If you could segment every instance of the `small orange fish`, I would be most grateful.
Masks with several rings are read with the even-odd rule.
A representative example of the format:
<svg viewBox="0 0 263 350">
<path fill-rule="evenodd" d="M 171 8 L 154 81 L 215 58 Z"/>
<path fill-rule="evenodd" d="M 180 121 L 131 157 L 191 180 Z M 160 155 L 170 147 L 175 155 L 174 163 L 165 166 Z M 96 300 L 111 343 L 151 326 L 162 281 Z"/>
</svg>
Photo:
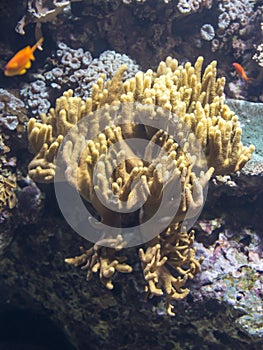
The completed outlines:
<svg viewBox="0 0 263 350">
<path fill-rule="evenodd" d="M 249 78 L 245 72 L 244 68 L 238 63 L 235 62 L 234 64 L 233 62 L 233 66 L 239 75 L 247 82 L 250 80 L 252 80 L 252 78 Z"/>
<path fill-rule="evenodd" d="M 27 46 L 16 53 L 10 60 L 6 65 L 4 71 L 5 76 L 12 76 L 21 75 L 25 74 L 27 70 L 31 67 L 31 60 L 35 60 L 35 58 L 33 54 L 34 52 L 37 48 L 41 49 L 41 44 L 43 43 L 44 39 L 43 37 L 37 41 L 35 45 L 31 47 Z"/>
</svg>

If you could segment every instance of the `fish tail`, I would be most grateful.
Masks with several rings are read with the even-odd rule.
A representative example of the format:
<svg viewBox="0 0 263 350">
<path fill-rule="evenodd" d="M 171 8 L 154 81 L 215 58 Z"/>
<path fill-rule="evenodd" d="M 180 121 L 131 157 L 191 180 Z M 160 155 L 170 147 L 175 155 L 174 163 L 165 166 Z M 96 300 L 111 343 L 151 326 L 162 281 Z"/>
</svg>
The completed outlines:
<svg viewBox="0 0 263 350">
<path fill-rule="evenodd" d="M 32 52 L 34 52 L 36 49 L 43 50 L 42 45 L 42 44 L 44 40 L 44 39 L 45 38 L 41 37 L 32 48 Z"/>
</svg>

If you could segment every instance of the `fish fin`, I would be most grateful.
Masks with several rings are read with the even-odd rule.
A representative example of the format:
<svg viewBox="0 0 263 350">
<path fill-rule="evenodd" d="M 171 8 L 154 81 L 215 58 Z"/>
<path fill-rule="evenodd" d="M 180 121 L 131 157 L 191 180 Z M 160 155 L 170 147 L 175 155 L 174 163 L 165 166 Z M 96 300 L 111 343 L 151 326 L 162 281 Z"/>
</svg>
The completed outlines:
<svg viewBox="0 0 263 350">
<path fill-rule="evenodd" d="M 27 70 L 25 69 L 23 69 L 17 73 L 17 75 L 21 75 L 25 74 Z"/>
<path fill-rule="evenodd" d="M 247 77 L 247 80 L 246 78 L 245 83 L 246 87 L 247 87 L 253 83 L 254 80 L 255 82 L 255 79 L 253 78 Z"/>
<path fill-rule="evenodd" d="M 28 62 L 25 64 L 25 68 L 28 69 L 31 67 L 31 63 L 29 59 Z"/>
</svg>

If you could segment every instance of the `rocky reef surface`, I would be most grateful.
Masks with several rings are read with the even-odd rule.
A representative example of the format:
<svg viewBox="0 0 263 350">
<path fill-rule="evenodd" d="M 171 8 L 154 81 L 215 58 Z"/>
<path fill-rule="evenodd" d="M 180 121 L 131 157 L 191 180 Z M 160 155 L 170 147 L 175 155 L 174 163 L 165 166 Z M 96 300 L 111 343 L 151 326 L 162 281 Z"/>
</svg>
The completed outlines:
<svg viewBox="0 0 263 350">
<path fill-rule="evenodd" d="M 139 69 L 134 60 L 142 67 L 153 67 L 168 55 L 173 55 L 182 62 L 202 54 L 209 61 L 217 58 L 219 74 L 227 77 L 227 96 L 262 101 L 262 67 L 252 58 L 261 42 L 262 1 L 245 1 L 246 7 L 240 5 L 241 1 L 190 1 L 192 7 L 184 8 L 181 1 L 160 1 L 156 7 L 153 0 L 139 1 L 72 1 L 71 10 L 65 10 L 71 1 L 61 1 L 63 11 L 56 12 L 56 18 L 36 25 L 36 17 L 27 17 L 26 35 L 15 34 L 14 29 L 21 17 L 26 14 L 26 3 L 44 3 L 51 12 L 58 1 L 13 1 L 1 3 L 1 43 L 0 62 L 1 68 L 17 49 L 35 40 L 35 25 L 48 40 L 41 59 L 41 52 L 28 75 L 8 81 L 0 75 L 0 81 L 4 88 L 0 92 L 0 191 L 0 348 L 93 350 L 100 349 L 194 349 L 263 349 L 263 335 L 262 303 L 263 295 L 263 232 L 262 227 L 263 185 L 262 104 L 229 99 L 227 103 L 239 117 L 243 131 L 243 144 L 255 144 L 256 150 L 252 159 L 241 171 L 233 175 L 213 177 L 210 181 L 206 204 L 199 219 L 194 225 L 197 257 L 203 256 L 202 271 L 186 285 L 190 292 L 186 299 L 174 302 L 175 317 L 167 316 L 164 300 L 156 297 L 146 301 L 144 289 L 145 284 L 136 248 L 130 248 L 125 252 L 133 269 L 133 274 L 115 274 L 114 289 L 110 291 L 103 287 L 97 278 L 87 282 L 85 272 L 64 263 L 65 258 L 78 254 L 80 247 L 88 243 L 75 233 L 66 223 L 57 206 L 53 185 L 35 184 L 27 175 L 27 166 L 31 157 L 27 148 L 26 125 L 29 118 L 47 110 L 49 106 L 68 86 L 79 87 L 79 96 L 84 96 L 83 91 L 95 81 L 100 73 L 108 74 L 100 64 L 105 62 L 111 76 L 116 67 L 111 62 L 131 64 L 131 74 Z M 233 60 L 238 60 L 255 79 L 246 84 L 230 69 Z M 46 18 L 42 7 L 37 7 L 42 14 L 41 21 Z M 99 56 L 104 50 L 113 50 L 106 54 Z M 5 30 L 10 31 L 10 36 L 4 36 Z M 212 12 L 211 23 L 206 22 Z M 256 53 L 259 64 L 261 55 Z M 90 76 L 86 77 L 88 66 Z M 60 55 L 63 50 L 67 55 Z"/>
<path fill-rule="evenodd" d="M 33 313 L 36 320 L 48 319 L 64 334 L 61 339 L 57 339 L 58 344 L 66 342 L 65 348 L 80 349 L 150 349 L 197 349 L 221 348 L 261 349 L 263 341 L 262 306 L 262 291 L 263 283 L 261 210 L 263 202 L 263 189 L 262 163 L 259 158 L 250 162 L 240 173 L 233 176 L 213 178 L 210 184 L 206 205 L 200 219 L 195 223 L 197 255 L 205 257 L 202 267 L 202 272 L 186 285 L 192 290 L 185 300 L 175 302 L 175 317 L 167 316 L 164 302 L 158 298 L 145 301 L 144 287 L 145 283 L 140 268 L 137 253 L 134 248 L 127 249 L 127 255 L 134 269 L 134 275 L 117 274 L 114 278 L 115 288 L 111 291 L 107 290 L 95 279 L 89 282 L 85 280 L 85 274 L 65 264 L 64 259 L 74 253 L 78 254 L 79 246 L 87 244 L 65 222 L 57 207 L 52 185 L 39 185 L 41 192 L 45 194 L 45 200 L 37 194 L 34 185 L 24 186 L 18 197 L 18 207 L 15 214 L 18 219 L 12 237 L 1 254 L 0 275 L 1 275 L 0 302 L 3 316 L 23 311 Z M 21 324 L 26 322 L 34 328 L 29 317 L 21 316 Z M 42 205 L 32 221 L 33 208 L 40 207 L 40 198 Z M 38 344 L 46 345 L 43 337 L 38 338 Z M 253 142 L 259 136 L 255 134 L 248 142 Z M 247 103 L 246 110 L 257 106 Z M 261 116 L 255 112 L 254 118 L 259 121 Z M 18 336 L 16 341 L 21 343 L 23 339 Z M 249 124 L 246 128 L 248 134 L 250 129 Z M 259 111 L 262 105 L 257 105 Z"/>
</svg>

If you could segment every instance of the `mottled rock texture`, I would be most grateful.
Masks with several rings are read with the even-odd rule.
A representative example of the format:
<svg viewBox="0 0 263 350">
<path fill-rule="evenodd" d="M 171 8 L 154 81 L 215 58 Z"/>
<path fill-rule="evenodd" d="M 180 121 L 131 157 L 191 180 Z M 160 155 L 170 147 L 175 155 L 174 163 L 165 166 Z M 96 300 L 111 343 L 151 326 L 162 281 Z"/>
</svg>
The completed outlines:
<svg viewBox="0 0 263 350">
<path fill-rule="evenodd" d="M 262 235 L 261 212 L 263 201 L 262 167 L 258 161 L 257 166 L 248 164 L 237 176 L 225 178 L 216 178 L 211 181 L 206 206 L 199 221 L 195 224 L 197 253 L 205 257 L 201 274 L 187 284 L 191 291 L 186 300 L 174 303 L 176 314 L 173 318 L 166 315 L 164 302 L 154 298 L 146 302 L 143 293 L 145 283 L 140 269 L 138 256 L 135 249 L 127 250 L 128 259 L 134 269 L 134 275 L 116 275 L 114 279 L 115 288 L 111 291 L 107 290 L 95 279 L 89 282 L 84 279 L 86 274 L 65 264 L 64 259 L 79 252 L 79 247 L 87 243 L 69 228 L 57 209 L 52 185 L 41 185 L 41 191 L 46 194 L 45 209 L 37 223 L 19 222 L 12 241 L 1 257 L 0 272 L 1 279 L 0 292 L 0 300 L 1 310 L 28 310 L 35 312 L 39 318 L 46 317 L 54 322 L 70 341 L 74 349 L 157 349 L 248 349 L 260 350 L 263 345 L 262 302 Z"/>
</svg>

